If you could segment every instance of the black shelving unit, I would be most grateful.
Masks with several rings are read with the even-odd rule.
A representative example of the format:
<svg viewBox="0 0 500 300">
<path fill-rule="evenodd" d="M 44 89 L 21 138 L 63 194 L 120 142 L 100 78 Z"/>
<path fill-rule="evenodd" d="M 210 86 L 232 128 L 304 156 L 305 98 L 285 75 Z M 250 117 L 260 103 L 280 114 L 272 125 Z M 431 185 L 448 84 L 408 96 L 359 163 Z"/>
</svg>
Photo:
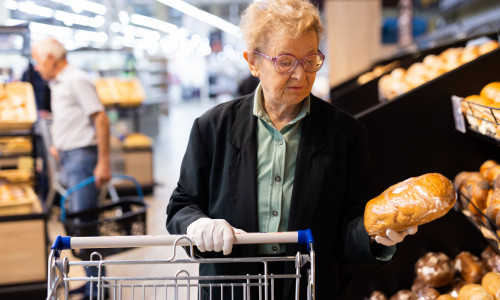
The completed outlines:
<svg viewBox="0 0 500 300">
<path fill-rule="evenodd" d="M 4 275 L 0 284 L 0 299 L 42 299 L 46 297 L 47 264 L 48 251 L 47 220 L 48 212 L 39 194 L 38 187 L 38 179 L 34 164 L 33 171 L 34 190 L 38 197 L 32 213 L 0 216 L 0 226 L 1 238 L 0 257 L 2 257 L 2 271 Z M 10 38 L 4 40 L 17 40 L 23 42 L 15 45 L 4 44 L 0 50 L 0 55 L 11 54 L 17 54 L 25 58 L 26 64 L 25 69 L 28 68 L 30 53 L 30 33 L 28 23 L 16 26 L 0 26 L 0 35 L 4 35 Z M 36 164 L 35 153 L 36 145 L 35 132 L 32 125 L 28 130 L 24 124 L 20 130 L 10 126 L 4 127 L 0 130 L 0 137 L 28 137 L 31 141 L 32 147 L 31 156 Z M 20 155 L 0 155 L 0 160 L 15 161 Z"/>
<path fill-rule="evenodd" d="M 500 48 L 470 62 L 388 102 L 378 104 L 356 115 L 357 119 L 365 125 L 368 143 L 377 192 L 380 193 L 388 187 L 407 178 L 433 172 L 438 172 L 452 179 L 461 171 L 477 170 L 486 159 L 494 159 L 500 162 L 500 153 L 498 145 L 471 132 L 463 133 L 456 130 L 452 111 L 451 95 L 464 96 L 478 93 L 485 84 L 495 81 L 500 81 Z M 410 289 L 414 276 L 414 264 L 420 256 L 429 251 L 441 251 L 453 257 L 461 251 L 466 250 L 478 256 L 487 244 L 483 236 L 460 212 L 452 210 L 445 216 L 433 222 L 420 226 L 418 233 L 405 239 L 393 261 L 383 266 L 352 265 L 354 293 L 352 299 L 362 299 L 375 289 L 382 290 L 389 295 L 401 289 Z"/>
</svg>

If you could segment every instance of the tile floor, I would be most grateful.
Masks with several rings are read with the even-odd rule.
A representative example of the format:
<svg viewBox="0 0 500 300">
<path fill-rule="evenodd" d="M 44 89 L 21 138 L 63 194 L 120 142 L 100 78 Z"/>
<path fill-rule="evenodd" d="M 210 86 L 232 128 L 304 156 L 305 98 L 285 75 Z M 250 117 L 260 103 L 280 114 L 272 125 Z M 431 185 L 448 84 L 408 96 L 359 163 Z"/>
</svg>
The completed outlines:
<svg viewBox="0 0 500 300">
<path fill-rule="evenodd" d="M 154 193 L 146 199 L 149 206 L 147 217 L 147 234 L 157 235 L 162 234 L 168 234 L 165 227 L 166 216 L 165 211 L 171 193 L 177 182 L 181 162 L 187 143 L 193 120 L 215 104 L 209 101 L 189 101 L 169 106 L 169 115 L 159 116 L 159 133 L 155 139 L 154 152 L 154 172 L 155 182 L 159 183 L 154 189 Z M 131 276 L 146 276 L 151 277 L 174 276 L 179 269 L 186 270 L 192 276 L 197 276 L 197 265 L 187 264 L 181 266 L 168 264 L 148 264 L 146 265 L 135 265 L 131 267 L 124 268 L 112 266 L 108 267 L 108 276 L 113 272 L 122 273 Z M 112 260 L 154 260 L 169 259 L 172 255 L 172 249 L 168 247 L 151 247 L 134 249 L 105 258 Z M 121 299 L 174 299 L 174 289 L 168 289 L 168 297 L 166 297 L 164 288 L 158 288 L 156 294 L 153 288 L 140 288 L 130 289 L 124 288 Z M 53 240 L 57 235 L 65 235 L 63 228 L 56 215 L 52 215 L 48 224 L 49 237 Z M 197 299 L 197 295 L 192 292 L 189 298 L 185 289 L 180 289 L 179 294 L 179 299 Z M 77 276 L 84 276 L 83 268 L 79 267 L 70 269 L 70 277 Z M 177 251 L 176 257 L 188 258 L 184 251 Z M 83 282 L 71 282 L 70 290 L 79 286 Z M 74 259 L 69 251 L 63 251 L 61 255 Z M 61 299 L 65 298 L 61 295 Z"/>
</svg>

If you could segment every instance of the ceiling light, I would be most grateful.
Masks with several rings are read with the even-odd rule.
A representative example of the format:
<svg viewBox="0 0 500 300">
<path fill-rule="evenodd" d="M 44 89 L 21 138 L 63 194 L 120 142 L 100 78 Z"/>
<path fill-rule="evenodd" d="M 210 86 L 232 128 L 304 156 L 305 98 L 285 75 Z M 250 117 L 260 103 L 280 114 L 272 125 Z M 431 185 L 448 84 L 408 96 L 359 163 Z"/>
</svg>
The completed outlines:
<svg viewBox="0 0 500 300">
<path fill-rule="evenodd" d="M 177 28 L 177 26 L 173 24 L 154 18 L 141 15 L 137 14 L 132 14 L 130 17 L 130 22 L 135 24 L 151 28 L 162 31 L 167 33 L 171 33 L 175 31 Z"/>
<path fill-rule="evenodd" d="M 181 0 L 156 0 L 163 4 L 173 8 L 185 14 L 195 18 L 203 22 L 213 26 L 227 33 L 240 38 L 241 35 L 239 27 L 214 15 L 213 15 L 202 10 Z"/>
<path fill-rule="evenodd" d="M 17 10 L 18 8 L 18 3 L 16 1 L 12 0 L 6 0 L 4 4 L 4 7 L 10 10 Z"/>
<path fill-rule="evenodd" d="M 102 4 L 86 0 L 50 0 L 53 2 L 59 3 L 70 7 L 76 12 L 85 10 L 93 13 L 102 15 L 106 14 L 107 10 L 106 6 Z"/>
<path fill-rule="evenodd" d="M 130 18 L 127 12 L 125 11 L 120 11 L 118 15 L 118 17 L 121 23 L 125 25 L 129 24 L 130 22 Z"/>
<path fill-rule="evenodd" d="M 53 17 L 53 10 L 49 8 L 42 6 L 36 4 L 30 1 L 25 1 L 27 2 L 19 2 L 18 9 L 20 11 L 25 13 L 39 16 L 49 18 Z"/>
</svg>

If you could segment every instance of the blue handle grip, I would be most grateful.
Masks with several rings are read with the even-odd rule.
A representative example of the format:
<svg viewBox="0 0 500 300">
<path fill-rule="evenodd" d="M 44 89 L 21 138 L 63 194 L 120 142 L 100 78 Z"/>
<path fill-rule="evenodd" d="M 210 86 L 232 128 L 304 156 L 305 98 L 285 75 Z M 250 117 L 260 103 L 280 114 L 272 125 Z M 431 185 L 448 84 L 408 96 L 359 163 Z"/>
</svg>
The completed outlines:
<svg viewBox="0 0 500 300">
<path fill-rule="evenodd" d="M 52 246 L 51 245 L 51 249 L 60 250 L 64 250 L 71 249 L 71 245 L 70 241 L 71 237 L 67 236 L 59 236 L 61 235 L 57 236 Z"/>
<path fill-rule="evenodd" d="M 67 189 L 65 194 L 61 196 L 60 202 L 61 214 L 61 221 L 64 222 L 66 221 L 66 216 L 65 203 L 68 196 L 72 193 L 79 189 L 80 189 L 89 184 L 95 182 L 95 177 L 91 176 L 81 181 L 71 188 Z M 113 174 L 111 178 L 119 178 L 129 180 L 133 182 L 135 186 L 138 196 L 143 201 L 144 195 L 141 186 L 135 178 L 131 176 L 120 174 Z"/>
<path fill-rule="evenodd" d="M 314 240 L 312 235 L 312 231 L 309 229 L 305 229 L 307 230 L 299 230 L 298 233 L 298 243 L 301 244 L 306 244 L 307 246 L 308 251 L 312 250 L 310 248 L 311 243 L 313 246 L 314 244 Z"/>
</svg>

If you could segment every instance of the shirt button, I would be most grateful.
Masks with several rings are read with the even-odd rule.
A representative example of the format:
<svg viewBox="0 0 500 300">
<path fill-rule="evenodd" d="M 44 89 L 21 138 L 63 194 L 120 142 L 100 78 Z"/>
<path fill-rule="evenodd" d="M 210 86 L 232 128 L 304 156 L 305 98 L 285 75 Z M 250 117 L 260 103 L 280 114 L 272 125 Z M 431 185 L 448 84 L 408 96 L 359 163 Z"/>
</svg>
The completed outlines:
<svg viewBox="0 0 500 300">
<path fill-rule="evenodd" d="M 272 246 L 272 250 L 275 252 L 279 249 L 275 246 Z"/>
<path fill-rule="evenodd" d="M 279 143 L 278 141 L 279 145 L 283 145 L 283 140 L 281 140 L 283 139 L 279 140 Z"/>
<path fill-rule="evenodd" d="M 275 180 L 276 182 L 280 182 L 281 181 L 281 177 L 279 176 L 275 176 Z"/>
<path fill-rule="evenodd" d="M 272 212 L 273 216 L 277 217 L 278 216 L 278 212 L 276 211 L 274 211 Z"/>
</svg>

